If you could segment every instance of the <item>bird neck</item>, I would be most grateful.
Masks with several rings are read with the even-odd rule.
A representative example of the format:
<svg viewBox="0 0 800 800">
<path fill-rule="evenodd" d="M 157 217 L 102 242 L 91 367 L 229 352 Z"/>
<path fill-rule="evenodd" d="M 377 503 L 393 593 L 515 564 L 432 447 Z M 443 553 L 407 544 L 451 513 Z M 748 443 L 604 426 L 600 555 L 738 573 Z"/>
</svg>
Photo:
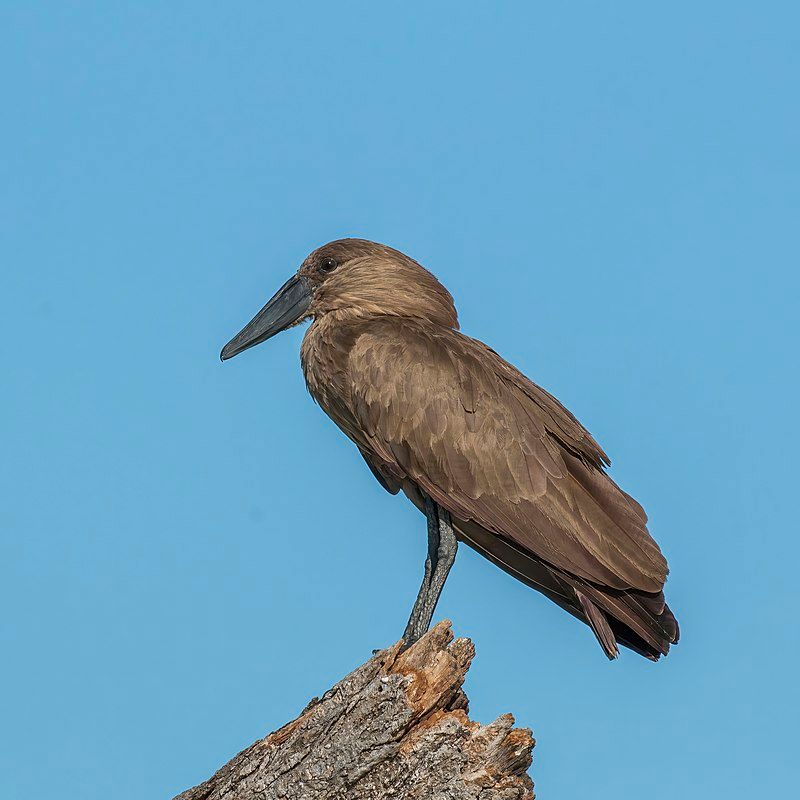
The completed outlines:
<svg viewBox="0 0 800 800">
<path fill-rule="evenodd" d="M 357 336 L 357 325 L 359 317 L 344 310 L 330 312 L 315 318 L 305 333 L 301 347 L 301 364 L 308 389 L 314 399 L 327 410 L 330 396 L 339 389 L 343 379 L 350 347 Z"/>
</svg>

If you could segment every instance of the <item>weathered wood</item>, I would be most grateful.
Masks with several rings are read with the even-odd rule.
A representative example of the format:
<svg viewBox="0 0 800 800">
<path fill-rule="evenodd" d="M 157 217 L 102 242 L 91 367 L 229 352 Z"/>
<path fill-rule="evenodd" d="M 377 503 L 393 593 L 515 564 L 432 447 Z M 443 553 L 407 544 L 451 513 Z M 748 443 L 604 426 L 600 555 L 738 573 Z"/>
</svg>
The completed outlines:
<svg viewBox="0 0 800 800">
<path fill-rule="evenodd" d="M 507 713 L 485 727 L 468 719 L 468 701 L 461 687 L 475 652 L 470 639 L 453 639 L 450 623 L 444 620 L 402 654 L 399 643 L 378 653 L 318 699 L 313 699 L 299 717 L 241 752 L 206 782 L 179 795 L 175 800 L 286 800 L 408 798 L 439 800 L 533 800 L 533 785 L 526 772 L 531 763 L 534 742 L 528 729 L 513 728 L 514 718 Z"/>
</svg>

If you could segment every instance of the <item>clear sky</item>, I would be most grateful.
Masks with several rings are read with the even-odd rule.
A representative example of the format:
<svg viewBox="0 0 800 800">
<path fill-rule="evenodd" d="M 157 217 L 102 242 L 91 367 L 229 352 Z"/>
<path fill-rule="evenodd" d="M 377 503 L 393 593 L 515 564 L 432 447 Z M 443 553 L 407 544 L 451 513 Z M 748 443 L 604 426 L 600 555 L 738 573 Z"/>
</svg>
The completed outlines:
<svg viewBox="0 0 800 800">
<path fill-rule="evenodd" d="M 299 366 L 299 328 L 222 366 L 218 350 L 319 243 L 350 234 L 404 249 L 434 271 L 454 293 L 465 332 L 485 341 L 564 401 L 610 453 L 613 477 L 644 504 L 672 568 L 667 594 L 683 628 L 683 642 L 655 666 L 629 652 L 609 664 L 587 627 L 463 547 L 438 609 L 479 652 L 466 684 L 474 717 L 486 723 L 508 710 L 539 739 L 532 771 L 540 798 L 702 798 L 786 795 L 797 775 L 798 663 L 797 583 L 798 229 L 800 206 L 800 12 L 796 3 L 396 3 L 8 2 L 0 10 L 0 348 L 2 352 L 0 495 L 0 793 L 4 798 L 161 799 L 196 784 L 243 747 L 295 716 L 308 700 L 401 633 L 421 576 L 425 522 L 405 499 L 384 493 L 351 445 L 306 394 Z"/>
</svg>

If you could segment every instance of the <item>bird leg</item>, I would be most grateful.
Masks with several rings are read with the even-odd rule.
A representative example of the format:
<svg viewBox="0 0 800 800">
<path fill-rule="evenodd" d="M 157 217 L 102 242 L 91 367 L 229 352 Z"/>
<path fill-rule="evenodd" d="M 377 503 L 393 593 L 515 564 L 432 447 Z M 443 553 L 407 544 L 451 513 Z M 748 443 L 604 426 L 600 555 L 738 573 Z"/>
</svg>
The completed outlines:
<svg viewBox="0 0 800 800">
<path fill-rule="evenodd" d="M 424 495 L 424 507 L 427 520 L 428 548 L 423 579 L 403 636 L 405 645 L 409 646 L 421 636 L 423 632 L 419 628 L 421 620 L 427 614 L 427 605 L 434 565 L 438 560 L 438 550 L 440 542 L 439 521 L 436 506 L 431 499 Z"/>
<path fill-rule="evenodd" d="M 403 636 L 405 649 L 415 642 L 429 629 L 433 614 L 447 577 L 456 557 L 457 543 L 449 513 L 424 494 L 424 506 L 427 519 L 428 537 L 428 549 L 423 580 Z"/>
</svg>

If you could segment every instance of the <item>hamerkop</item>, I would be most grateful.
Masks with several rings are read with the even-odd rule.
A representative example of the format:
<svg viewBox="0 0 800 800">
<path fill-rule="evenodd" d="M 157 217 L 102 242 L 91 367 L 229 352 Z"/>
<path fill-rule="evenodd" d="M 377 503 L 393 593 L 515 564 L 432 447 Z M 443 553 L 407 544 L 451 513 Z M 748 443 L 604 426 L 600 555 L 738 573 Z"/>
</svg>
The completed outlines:
<svg viewBox="0 0 800 800">
<path fill-rule="evenodd" d="M 610 460 L 588 432 L 561 403 L 481 342 L 461 334 L 451 293 L 427 270 L 398 250 L 365 240 L 345 239 L 332 242 L 310 253 L 296 273 L 221 352 L 223 361 L 309 318 L 313 320 L 302 342 L 301 362 L 309 392 L 327 414 L 356 445 L 379 483 L 393 495 L 401 490 L 427 517 L 428 549 L 423 581 L 404 634 L 406 646 L 426 632 L 461 540 L 513 576 L 532 587 L 590 626 L 609 659 L 618 656 L 618 642 L 655 661 L 678 640 L 678 625 L 662 594 L 669 567 L 647 530 L 645 510 L 604 472 Z"/>
</svg>

